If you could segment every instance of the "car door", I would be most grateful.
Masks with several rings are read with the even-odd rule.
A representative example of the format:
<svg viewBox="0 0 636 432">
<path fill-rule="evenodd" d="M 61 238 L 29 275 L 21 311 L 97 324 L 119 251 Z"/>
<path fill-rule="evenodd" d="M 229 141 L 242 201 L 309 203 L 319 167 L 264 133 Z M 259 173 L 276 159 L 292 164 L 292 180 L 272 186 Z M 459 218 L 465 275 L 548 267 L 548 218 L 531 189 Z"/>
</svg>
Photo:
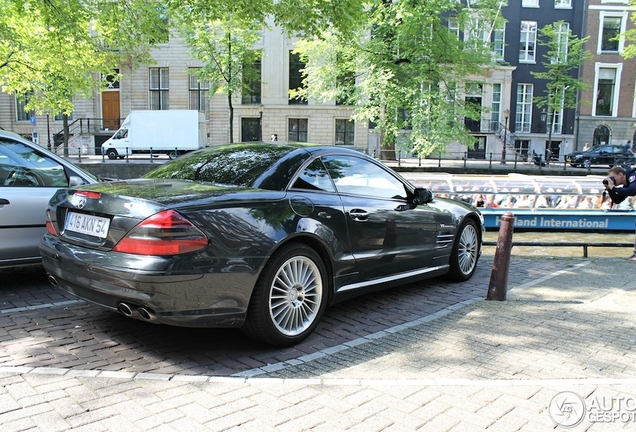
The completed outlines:
<svg viewBox="0 0 636 432">
<path fill-rule="evenodd" d="M 343 203 L 351 248 L 360 274 L 366 280 L 382 278 L 423 268 L 431 265 L 438 230 L 434 212 L 426 206 L 413 207 L 407 200 L 407 189 L 405 184 L 388 170 L 371 162 L 364 157 L 348 156 L 323 156 L 323 161 L 334 183 Z"/>
<path fill-rule="evenodd" d="M 615 152 L 615 147 L 611 146 L 605 146 L 601 148 L 597 157 L 593 164 L 600 165 L 607 165 L 609 166 L 614 164 L 614 160 L 617 155 Z"/>
<path fill-rule="evenodd" d="M 337 264 L 334 269 L 334 277 L 338 278 L 343 275 L 355 274 L 357 268 L 349 243 L 347 223 L 341 199 L 337 194 L 335 188 L 327 171 L 320 159 L 314 159 L 300 171 L 289 191 L 289 201 L 296 214 L 300 216 L 297 229 L 303 231 L 311 231 L 320 237 L 329 248 L 334 260 Z"/>
<path fill-rule="evenodd" d="M 45 231 L 45 211 L 47 203 L 56 190 L 69 184 L 63 165 L 25 144 L 4 137 L 0 141 L 0 236 L 2 240 L 0 244 L 0 262 L 15 262 L 16 264 L 24 262 L 38 261 L 40 256 L 38 248 L 39 242 Z"/>
</svg>

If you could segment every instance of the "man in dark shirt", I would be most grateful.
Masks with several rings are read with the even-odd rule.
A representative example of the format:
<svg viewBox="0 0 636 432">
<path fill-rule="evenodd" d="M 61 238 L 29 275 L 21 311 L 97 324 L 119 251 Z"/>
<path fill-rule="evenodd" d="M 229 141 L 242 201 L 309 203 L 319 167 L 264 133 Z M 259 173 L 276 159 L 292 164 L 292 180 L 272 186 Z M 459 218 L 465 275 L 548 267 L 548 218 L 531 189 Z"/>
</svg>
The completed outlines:
<svg viewBox="0 0 636 432">
<path fill-rule="evenodd" d="M 626 170 L 619 166 L 615 166 L 609 170 L 608 175 L 604 181 L 605 187 L 613 203 L 618 204 L 625 200 L 628 196 L 636 196 L 636 169 L 630 167 Z M 634 251 L 628 260 L 632 261 L 636 261 L 636 240 L 635 242 Z"/>
</svg>

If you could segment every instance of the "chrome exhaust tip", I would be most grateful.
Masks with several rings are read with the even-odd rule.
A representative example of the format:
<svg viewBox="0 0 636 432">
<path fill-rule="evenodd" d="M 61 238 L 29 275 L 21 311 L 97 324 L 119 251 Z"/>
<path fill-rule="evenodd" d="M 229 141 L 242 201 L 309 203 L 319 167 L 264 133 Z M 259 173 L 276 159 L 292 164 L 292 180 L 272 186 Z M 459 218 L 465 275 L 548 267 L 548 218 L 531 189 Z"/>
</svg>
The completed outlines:
<svg viewBox="0 0 636 432">
<path fill-rule="evenodd" d="M 133 312 L 131 308 L 128 304 L 122 302 L 118 304 L 118 310 L 123 314 L 127 316 L 132 316 Z"/>
<path fill-rule="evenodd" d="M 145 308 L 146 307 L 139 307 L 138 311 L 141 317 L 146 320 L 151 321 L 155 319 L 155 313 L 153 310 Z"/>
<path fill-rule="evenodd" d="M 58 283 L 54 276 L 50 274 L 47 273 L 47 278 L 50 284 L 55 287 L 58 287 Z"/>
</svg>

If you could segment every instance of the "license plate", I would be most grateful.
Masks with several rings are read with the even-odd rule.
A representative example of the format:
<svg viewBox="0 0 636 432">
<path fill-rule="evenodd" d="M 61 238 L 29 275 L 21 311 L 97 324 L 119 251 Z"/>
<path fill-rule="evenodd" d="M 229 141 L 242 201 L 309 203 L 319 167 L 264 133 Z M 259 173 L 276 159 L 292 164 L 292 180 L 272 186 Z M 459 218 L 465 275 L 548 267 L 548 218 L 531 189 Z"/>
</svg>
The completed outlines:
<svg viewBox="0 0 636 432">
<path fill-rule="evenodd" d="M 110 219 L 102 217 L 77 213 L 69 212 L 65 224 L 65 230 L 95 236 L 101 238 L 106 238 L 109 229 Z"/>
</svg>

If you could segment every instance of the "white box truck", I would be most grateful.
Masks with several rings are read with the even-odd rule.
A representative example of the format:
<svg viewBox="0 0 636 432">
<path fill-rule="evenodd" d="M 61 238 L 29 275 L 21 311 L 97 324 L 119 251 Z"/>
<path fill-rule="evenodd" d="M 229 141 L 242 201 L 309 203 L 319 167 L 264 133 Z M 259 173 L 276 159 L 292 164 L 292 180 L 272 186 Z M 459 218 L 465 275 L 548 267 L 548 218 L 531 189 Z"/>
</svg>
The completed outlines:
<svg viewBox="0 0 636 432">
<path fill-rule="evenodd" d="M 138 153 L 167 154 L 171 160 L 184 153 L 207 146 L 207 126 L 204 114 L 196 110 L 140 110 L 131 112 L 114 135 L 102 144 L 101 153 L 111 159 L 123 158 L 130 154 Z"/>
</svg>

